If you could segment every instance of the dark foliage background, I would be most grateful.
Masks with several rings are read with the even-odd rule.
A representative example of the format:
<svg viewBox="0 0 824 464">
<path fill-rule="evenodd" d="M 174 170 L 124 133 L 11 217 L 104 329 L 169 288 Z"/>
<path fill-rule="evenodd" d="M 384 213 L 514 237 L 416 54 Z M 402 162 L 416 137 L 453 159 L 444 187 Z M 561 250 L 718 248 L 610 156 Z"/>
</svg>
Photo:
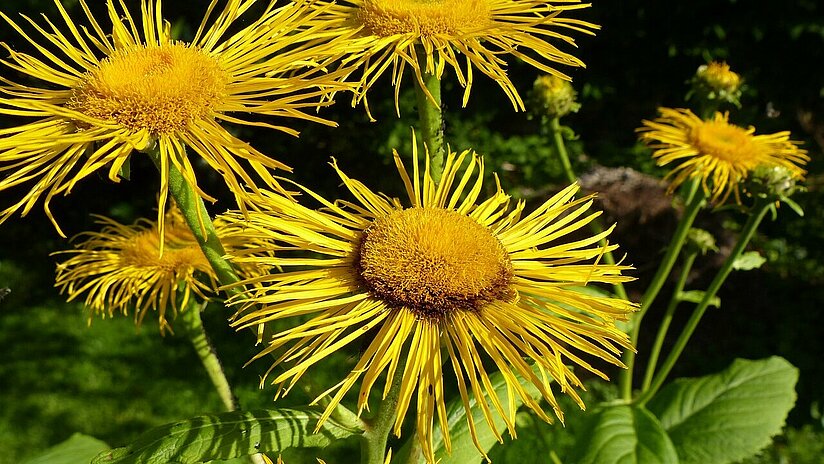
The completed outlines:
<svg viewBox="0 0 824 464">
<path fill-rule="evenodd" d="M 581 16 L 604 27 L 595 37 L 580 37 L 578 54 L 589 67 L 571 71 L 583 108 L 564 121 L 581 136 L 571 147 L 579 173 L 596 166 L 629 166 L 648 174 L 661 174 L 650 162 L 648 150 L 636 145 L 634 131 L 642 119 L 654 117 L 657 106 L 683 106 L 687 79 L 709 59 L 726 60 L 747 84 L 742 110 L 731 109 L 732 120 L 741 125 L 755 124 L 760 134 L 790 129 L 810 153 L 808 191 L 796 198 L 808 214 L 802 219 L 783 207 L 777 221 L 766 223 L 754 245 L 770 260 L 761 270 L 735 273 L 721 293 L 722 307 L 709 313 L 674 374 L 696 376 L 720 370 L 736 357 L 757 358 L 775 354 L 784 356 L 801 369 L 798 405 L 791 415 L 791 425 L 820 431 L 824 343 L 824 264 L 824 217 L 822 183 L 822 148 L 824 144 L 824 5 L 814 0 L 775 2 L 755 0 L 597 0 Z M 119 446 L 150 425 L 195 414 L 174 406 L 116 429 L 71 419 L 81 413 L 66 409 L 61 417 L 50 416 L 45 399 L 31 400 L 36 384 L 52 392 L 83 383 L 84 370 L 65 367 L 100 362 L 93 350 L 65 356 L 73 345 L 108 339 L 114 345 L 130 344 L 129 337 L 106 332 L 111 321 L 95 321 L 92 330 L 85 331 L 79 306 L 64 304 L 53 286 L 54 259 L 48 253 L 70 246 L 52 228 L 39 208 L 24 218 L 15 217 L 0 226 L 0 285 L 13 291 L 0 305 L 0 397 L 0 441 L 17 440 L 0 462 L 17 462 L 18 458 L 65 439 L 73 431 L 81 429 Z M 343 193 L 327 162 L 334 155 L 346 172 L 389 194 L 402 194 L 391 164 L 391 148 L 409 153 L 409 129 L 414 123 L 413 95 L 402 93 L 402 118 L 395 118 L 388 81 L 382 81 L 369 95 L 376 123 L 369 123 L 362 108 L 350 108 L 347 95 L 320 114 L 339 123 L 338 129 L 297 123 L 303 135 L 297 140 L 279 133 L 237 127 L 237 133 L 260 149 L 294 167 L 292 178 L 332 198 Z M 551 150 L 538 133 L 538 123 L 523 113 L 514 113 L 498 86 L 478 74 L 467 109 L 460 110 L 460 90 L 448 76 L 445 91 L 447 140 L 457 149 L 473 148 L 485 155 L 488 166 L 500 173 L 505 189 L 536 202 L 561 183 L 560 169 L 550 161 Z M 99 174 L 79 184 L 69 197 L 54 199 L 53 210 L 68 236 L 94 228 L 89 213 L 108 215 L 128 223 L 140 216 L 153 216 L 158 180 L 153 165 L 138 155 L 133 157 L 131 180 L 115 186 Z M 140 386 L 174 376 L 178 355 L 196 363 L 181 339 L 159 339 L 151 326 L 137 334 L 121 320 L 110 327 L 133 334 L 136 346 L 172 354 L 133 376 L 115 374 L 142 356 L 128 357 L 110 371 L 91 371 L 115 376 L 125 405 L 140 390 L 150 398 L 158 392 Z M 638 270 L 635 296 L 642 287 L 674 222 L 665 217 L 657 222 L 620 224 L 617 238 Z M 238 337 L 221 324 L 222 316 L 213 316 L 211 327 L 228 364 L 240 365 L 254 351 L 250 343 L 238 348 Z M 207 2 L 164 2 L 165 15 L 184 36 L 197 24 Z M 6 0 L 0 9 L 14 18 L 17 12 L 56 18 L 51 1 Z M 216 214 L 233 206 L 220 179 L 204 168 L 199 178 L 206 189 L 221 199 L 212 209 Z M 722 241 L 742 218 L 731 211 L 714 216 L 705 226 L 719 232 Z M 512 62 L 511 77 L 524 94 L 538 75 L 530 66 Z M 167 386 L 185 391 L 183 398 L 209 396 L 204 375 L 192 373 L 199 387 Z M 6 24 L 0 25 L 0 39 L 19 50 L 27 46 Z M 709 259 L 691 285 L 701 289 L 712 276 L 714 262 Z M 256 374 L 248 370 L 233 373 L 237 382 L 248 386 L 256 384 Z M 0 192 L 0 208 L 11 204 L 21 192 Z M 76 403 L 76 411 L 94 406 L 94 395 Z M 662 198 L 634 198 L 638 210 Z M 0 116 L 0 128 L 17 124 L 21 121 Z M 216 401 L 206 400 L 195 407 L 217 409 Z M 258 402 L 250 387 L 246 395 L 252 404 Z M 75 0 L 63 3 L 79 14 Z M 146 400 L 140 403 L 157 410 L 156 403 Z M 102 10 L 103 2 L 91 1 L 93 8 Z M 175 402 L 191 406 L 175 394 Z M 646 322 L 654 328 L 654 314 Z M 641 356 L 648 341 L 641 340 Z"/>
</svg>

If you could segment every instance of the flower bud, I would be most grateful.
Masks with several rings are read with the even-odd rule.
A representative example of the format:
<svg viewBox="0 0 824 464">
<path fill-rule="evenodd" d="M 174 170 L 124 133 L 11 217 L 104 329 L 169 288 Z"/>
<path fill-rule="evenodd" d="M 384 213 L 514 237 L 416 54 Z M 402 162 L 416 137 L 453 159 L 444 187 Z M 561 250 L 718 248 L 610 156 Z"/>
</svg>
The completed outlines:
<svg viewBox="0 0 824 464">
<path fill-rule="evenodd" d="M 749 195 L 759 197 L 788 198 L 804 187 L 797 186 L 797 181 L 800 180 L 799 176 L 788 168 L 778 165 L 758 165 L 750 174 L 744 185 L 746 191 Z"/>
<path fill-rule="evenodd" d="M 531 96 L 533 112 L 537 115 L 550 117 L 548 118 L 562 117 L 572 112 L 577 112 L 581 105 L 576 102 L 577 93 L 569 81 L 550 75 L 545 75 L 537 78 L 534 82 Z"/>
<path fill-rule="evenodd" d="M 695 75 L 690 81 L 692 88 L 687 98 L 695 95 L 699 100 L 730 103 L 740 108 L 739 100 L 742 92 L 742 80 L 740 75 L 730 70 L 729 65 L 724 62 L 719 62 L 713 61 L 707 64 L 699 66 Z"/>
</svg>

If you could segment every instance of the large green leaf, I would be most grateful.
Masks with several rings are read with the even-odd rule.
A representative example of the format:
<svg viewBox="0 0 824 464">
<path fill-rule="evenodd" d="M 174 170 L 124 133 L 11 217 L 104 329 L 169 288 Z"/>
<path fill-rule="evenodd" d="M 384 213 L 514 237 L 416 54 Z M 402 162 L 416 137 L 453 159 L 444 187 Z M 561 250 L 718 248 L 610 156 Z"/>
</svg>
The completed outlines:
<svg viewBox="0 0 824 464">
<path fill-rule="evenodd" d="M 93 437 L 76 433 L 68 439 L 46 450 L 42 453 L 32 458 L 25 461 L 24 464 L 71 464 L 88 463 L 97 455 L 103 451 L 110 448 L 107 444 Z"/>
<path fill-rule="evenodd" d="M 737 360 L 727 369 L 719 373 L 700 378 L 678 379 L 658 393 L 647 406 L 660 420 L 675 445 L 682 463 L 721 464 L 737 461 L 752 455 L 770 443 L 771 437 L 779 433 L 796 398 L 794 386 L 798 378 L 798 370 L 780 356 L 758 361 Z"/>
<path fill-rule="evenodd" d="M 581 464 L 678 464 L 678 457 L 675 448 L 657 418 L 644 408 L 621 404 L 604 406 L 594 412 L 588 430 L 578 437 L 570 462 Z"/>
<path fill-rule="evenodd" d="M 276 409 L 205 415 L 151 429 L 142 435 L 131 445 L 102 453 L 95 458 L 92 464 L 114 463 L 121 464 L 137 463 L 144 464 L 178 463 L 182 464 L 197 463 L 213 460 L 223 460 L 268 451 L 278 452 L 291 447 L 323 447 L 329 445 L 332 441 L 350 436 L 360 432 L 343 427 L 330 419 L 325 421 L 318 434 L 313 433 L 320 415 L 317 411 L 302 410 Z"/>
</svg>

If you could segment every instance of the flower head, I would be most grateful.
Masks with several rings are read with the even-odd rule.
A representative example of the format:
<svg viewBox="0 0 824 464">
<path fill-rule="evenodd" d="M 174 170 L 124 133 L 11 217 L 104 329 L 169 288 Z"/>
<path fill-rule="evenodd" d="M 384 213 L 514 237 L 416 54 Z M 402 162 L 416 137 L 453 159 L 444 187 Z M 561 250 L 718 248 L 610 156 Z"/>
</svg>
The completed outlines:
<svg viewBox="0 0 824 464">
<path fill-rule="evenodd" d="M 453 375 L 465 408 L 473 397 L 499 440 L 501 435 L 493 423 L 493 413 L 503 416 L 508 430 L 514 435 L 515 411 L 490 388 L 485 357 L 492 361 L 515 393 L 546 422 L 552 420 L 516 378 L 517 374 L 536 386 L 559 418 L 563 417 L 550 382 L 584 406 L 575 389 L 582 383 L 568 364 L 605 376 L 581 357 L 582 353 L 621 366 L 620 352 L 632 346 L 616 324 L 636 308 L 629 301 L 580 293 L 573 288 L 596 282 L 613 283 L 631 280 L 620 273 L 628 266 L 600 264 L 599 257 L 616 246 L 597 246 L 609 231 L 591 237 L 570 239 L 568 235 L 582 228 L 600 214 L 587 212 L 592 203 L 591 197 L 573 200 L 578 185 L 571 185 L 526 215 L 523 201 L 510 209 L 508 196 L 498 187 L 492 197 L 481 199 L 484 165 L 479 157 L 467 151 L 459 155 L 449 151 L 440 183 L 436 185 L 430 175 L 428 158 L 421 174 L 416 153 L 411 177 L 395 152 L 395 160 L 411 204 L 406 208 L 399 199 L 381 196 L 333 166 L 356 201 L 328 201 L 304 188 L 325 207 L 315 211 L 276 194 L 261 195 L 247 221 L 240 213 L 228 215 L 238 235 L 259 241 L 269 241 L 272 254 L 261 258 L 258 251 L 238 249 L 230 255 L 235 262 L 277 265 L 285 271 L 253 280 L 254 289 L 233 302 L 240 306 L 232 325 L 240 328 L 283 319 L 290 321 L 290 326 L 265 341 L 268 345 L 257 357 L 273 352 L 284 370 L 274 375 L 279 395 L 288 392 L 308 370 L 324 358 L 369 333 L 366 346 L 350 374 L 323 394 L 332 397 L 323 420 L 359 380 L 358 411 L 367 408 L 371 389 L 386 371 L 384 397 L 396 376 L 402 377 L 394 431 L 397 436 L 412 401 L 416 402 L 417 432 L 425 458 L 434 462 L 432 430 L 437 416 L 447 449 L 450 445 L 444 398 L 444 376 Z M 475 440 L 475 423 L 471 414 L 466 417 Z"/>
<path fill-rule="evenodd" d="M 77 242 L 74 249 L 55 253 L 71 256 L 57 265 L 56 287 L 60 287 L 61 293 L 68 293 L 68 302 L 85 295 L 85 303 L 90 312 L 111 316 L 116 312 L 127 314 L 130 307 L 135 306 L 135 320 L 139 324 L 150 310 L 157 312 L 161 332 L 171 328 L 166 314 L 170 309 L 173 314 L 185 307 L 195 294 L 203 300 L 217 291 L 217 278 L 191 231 L 176 208 L 171 208 L 166 214 L 162 253 L 160 248 L 161 240 L 158 223 L 143 218 L 129 226 L 105 217 L 98 217 L 97 222 L 103 226 L 99 232 L 85 232 L 76 237 Z M 263 275 L 269 268 L 247 264 L 238 269 L 243 276 Z M 219 217 L 214 223 L 220 236 L 226 224 Z M 224 246 L 231 248 L 240 244 L 224 240 Z"/>
<path fill-rule="evenodd" d="M 475 69 L 497 82 L 517 109 L 524 109 L 523 101 L 509 78 L 501 55 L 508 54 L 518 58 L 544 72 L 568 79 L 555 65 L 583 66 L 582 61 L 559 48 L 560 45 L 574 46 L 574 40 L 566 34 L 572 31 L 590 34 L 599 27 L 584 21 L 566 17 L 569 12 L 590 6 L 575 0 L 542 1 L 531 0 L 339 0 L 332 2 L 318 2 L 317 7 L 323 9 L 314 22 L 319 26 L 318 36 L 334 41 L 346 56 L 344 62 L 361 66 L 360 91 L 356 94 L 354 103 L 365 97 L 367 91 L 391 64 L 396 104 L 401 80 L 407 66 L 412 68 L 417 79 L 422 84 L 424 72 L 441 78 L 447 66 L 452 68 L 460 84 L 465 87 L 463 105 L 468 101 Z"/>
<path fill-rule="evenodd" d="M 89 26 L 78 27 L 59 1 L 55 2 L 64 23 L 63 31 L 50 21 L 46 28 L 23 16 L 36 33 L 30 34 L 4 14 L 0 15 L 40 53 L 32 56 L 3 43 L 11 57 L 1 62 L 13 71 L 31 77 L 33 82 L 19 83 L 0 77 L 0 114 L 21 118 L 21 124 L 0 130 L 0 191 L 22 192 L 22 197 L 0 213 L 0 224 L 17 211 L 27 214 L 38 200 L 44 196 L 44 210 L 63 236 L 48 204 L 55 195 L 69 193 L 77 182 L 103 168 L 113 182 L 119 182 L 121 170 L 135 150 L 155 152 L 161 173 L 158 221 L 162 222 L 168 188 L 170 164 L 175 166 L 203 199 L 213 199 L 197 187 L 195 171 L 186 151 L 196 153 L 208 166 L 221 174 L 245 211 L 242 193 L 246 187 L 255 190 L 260 182 L 270 188 L 279 187 L 269 170 L 286 166 L 254 149 L 221 126 L 222 121 L 269 127 L 295 134 L 295 130 L 255 120 L 254 115 L 326 121 L 303 111 L 308 107 L 315 108 L 340 76 L 322 73 L 318 66 L 308 66 L 313 56 L 323 55 L 323 46 L 305 49 L 305 32 L 293 32 L 312 17 L 305 7 L 288 6 L 275 9 L 272 3 L 259 15 L 240 28 L 236 22 L 257 0 L 228 0 L 222 10 L 212 4 L 190 43 L 175 41 L 169 37 L 169 24 L 161 19 L 160 0 L 141 0 L 141 16 L 137 22 L 120 2 L 106 2 L 112 33 L 105 32 L 84 0 L 80 0 Z"/>
<path fill-rule="evenodd" d="M 748 177 L 749 173 L 759 165 L 786 167 L 798 179 L 802 179 L 806 171 L 802 167 L 809 159 L 805 150 L 798 148 L 799 142 L 791 141 L 789 131 L 766 135 L 756 135 L 753 127 L 743 128 L 728 122 L 728 114 L 717 112 L 712 119 L 705 121 L 686 109 L 659 108 L 660 117 L 652 121 L 643 121 L 643 127 L 638 129 L 640 140 L 655 149 L 652 155 L 660 166 L 672 163 L 679 163 L 666 176 L 671 179 L 669 189 L 670 193 L 688 179 L 700 178 L 703 189 L 715 204 L 724 203 L 732 192 L 739 203 L 739 182 Z"/>
</svg>

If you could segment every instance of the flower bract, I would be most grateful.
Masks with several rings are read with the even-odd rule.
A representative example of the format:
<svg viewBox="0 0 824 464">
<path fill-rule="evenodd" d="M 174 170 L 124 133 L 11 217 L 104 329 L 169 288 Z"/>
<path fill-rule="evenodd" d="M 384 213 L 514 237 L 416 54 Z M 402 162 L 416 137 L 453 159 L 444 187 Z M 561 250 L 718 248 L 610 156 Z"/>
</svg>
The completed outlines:
<svg viewBox="0 0 824 464">
<path fill-rule="evenodd" d="M 237 235 L 258 242 L 270 242 L 263 255 L 260 248 L 237 249 L 229 255 L 238 264 L 259 263 L 278 267 L 284 271 L 248 281 L 247 296 L 232 300 L 239 308 L 232 325 L 239 328 L 285 320 L 288 327 L 262 341 L 267 345 L 257 357 L 273 354 L 283 369 L 269 374 L 280 395 L 286 393 L 316 364 L 338 350 L 362 343 L 360 355 L 350 373 L 323 394 L 332 398 L 323 417 L 327 418 L 344 396 L 359 383 L 358 413 L 368 408 L 370 393 L 377 384 L 385 397 L 394 380 L 400 384 L 394 432 L 399 435 L 408 409 L 415 407 L 418 439 L 426 461 L 433 462 L 433 429 L 437 420 L 447 449 L 451 447 L 444 396 L 445 383 L 456 387 L 465 408 L 476 401 L 497 438 L 502 438 L 493 418 L 500 415 L 514 437 L 515 405 L 498 395 L 488 380 L 492 366 L 505 377 L 508 390 L 545 421 L 552 419 L 526 390 L 524 382 L 534 385 L 559 418 L 563 417 L 554 392 L 560 389 L 584 407 L 575 387 L 583 386 L 572 366 L 606 377 L 584 358 L 597 358 L 622 367 L 619 354 L 632 346 L 615 321 L 624 320 L 636 306 L 625 300 L 582 293 L 577 288 L 594 283 L 616 283 L 631 279 L 620 274 L 629 266 L 601 264 L 600 255 L 617 246 L 597 244 L 611 232 L 571 237 L 601 213 L 589 212 L 591 197 L 575 199 L 577 184 L 566 188 L 527 214 L 523 201 L 511 208 L 509 196 L 498 186 L 490 197 L 482 199 L 484 166 L 481 158 L 468 150 L 459 154 L 449 151 L 440 184 L 433 183 L 427 156 L 422 170 L 416 154 L 410 174 L 396 151 L 395 160 L 410 203 L 378 194 L 332 165 L 355 200 L 329 201 L 307 189 L 303 189 L 323 206 L 314 210 L 274 193 L 260 195 L 247 219 L 240 212 L 226 215 Z M 478 449 L 475 418 L 467 414 L 468 425 Z"/>
</svg>

